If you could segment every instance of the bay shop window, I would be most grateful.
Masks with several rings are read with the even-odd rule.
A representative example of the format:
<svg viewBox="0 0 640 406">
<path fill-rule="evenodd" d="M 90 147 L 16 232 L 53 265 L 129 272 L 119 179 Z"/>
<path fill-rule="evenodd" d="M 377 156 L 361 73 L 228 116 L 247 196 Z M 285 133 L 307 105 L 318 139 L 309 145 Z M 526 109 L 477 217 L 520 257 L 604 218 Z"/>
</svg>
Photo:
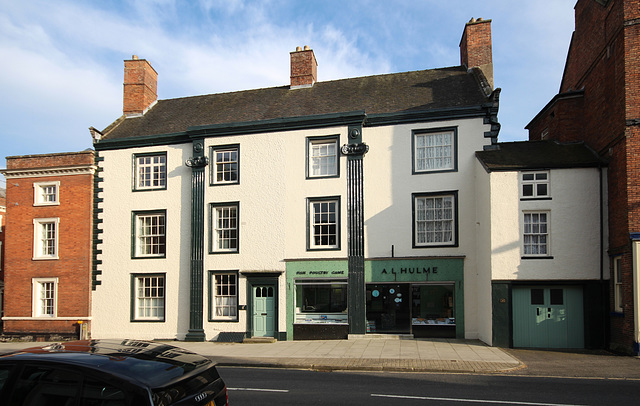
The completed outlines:
<svg viewBox="0 0 640 406">
<path fill-rule="evenodd" d="M 332 280 L 328 281 L 320 280 L 295 281 L 295 324 L 314 324 L 318 323 L 339 324 L 348 324 L 347 311 L 347 280 Z"/>
</svg>

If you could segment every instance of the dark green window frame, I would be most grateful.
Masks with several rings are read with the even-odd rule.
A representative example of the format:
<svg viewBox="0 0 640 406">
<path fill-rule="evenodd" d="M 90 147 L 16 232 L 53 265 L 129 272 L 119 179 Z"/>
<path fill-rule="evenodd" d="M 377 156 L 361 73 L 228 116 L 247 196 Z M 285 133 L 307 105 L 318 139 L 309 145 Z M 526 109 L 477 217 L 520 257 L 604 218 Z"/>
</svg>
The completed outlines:
<svg viewBox="0 0 640 406">
<path fill-rule="evenodd" d="M 307 216 L 306 239 L 307 251 L 337 251 L 341 249 L 341 196 L 330 196 L 328 197 L 319 197 L 307 198 L 306 204 Z M 329 203 L 331 202 L 335 202 L 335 221 L 324 224 L 322 223 L 316 225 L 312 216 L 314 216 L 314 210 L 312 206 L 317 203 Z M 314 228 L 326 229 L 326 227 L 330 227 L 332 222 L 335 228 L 335 244 L 326 245 L 317 245 L 312 243 L 312 240 L 317 237 Z M 328 233 L 327 238 L 332 238 Z"/>
<path fill-rule="evenodd" d="M 209 273 L 209 291 L 208 322 L 239 322 L 239 270 L 211 270 Z M 227 275 L 235 277 L 235 317 L 227 317 L 221 318 L 215 316 L 216 309 L 216 305 L 215 301 L 217 294 L 216 276 L 220 275 Z M 227 295 L 223 295 L 223 297 L 229 297 L 232 295 L 228 294 Z"/>
<path fill-rule="evenodd" d="M 133 273 L 131 276 L 130 316 L 130 321 L 137 323 L 164 323 L 166 320 L 167 294 L 167 280 L 166 273 Z M 137 279 L 145 277 L 152 278 L 162 278 L 163 282 L 163 297 L 162 295 L 163 302 L 162 315 L 156 319 L 150 319 L 140 318 L 137 315 L 138 305 L 137 300 L 138 298 L 137 293 L 138 285 Z"/>
<path fill-rule="evenodd" d="M 137 192 L 155 191 L 162 190 L 166 190 L 168 182 L 168 159 L 166 151 L 158 151 L 160 152 L 139 153 L 133 154 L 132 159 L 132 191 Z M 140 187 L 138 183 L 139 167 L 138 159 L 148 157 L 154 157 L 159 156 L 164 157 L 164 185 L 160 186 Z"/>
<path fill-rule="evenodd" d="M 159 210 L 133 211 L 131 219 L 131 259 L 151 259 L 166 258 L 167 248 L 167 215 L 166 210 L 163 209 Z M 138 218 L 145 215 L 162 215 L 164 218 L 164 247 L 162 252 L 156 255 L 140 255 L 138 251 Z"/>
</svg>

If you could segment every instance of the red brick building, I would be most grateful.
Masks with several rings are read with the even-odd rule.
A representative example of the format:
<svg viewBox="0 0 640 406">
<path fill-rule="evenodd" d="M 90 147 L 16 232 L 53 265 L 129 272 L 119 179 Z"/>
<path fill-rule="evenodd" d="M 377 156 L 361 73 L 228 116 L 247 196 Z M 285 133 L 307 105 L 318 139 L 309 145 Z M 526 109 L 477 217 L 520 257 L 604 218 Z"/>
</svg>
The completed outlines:
<svg viewBox="0 0 640 406">
<path fill-rule="evenodd" d="M 2 323 L 1 318 L 3 314 L 4 280 L 4 245 L 5 237 L 6 233 L 4 232 L 6 219 L 6 192 L 4 188 L 0 188 L 0 333 L 2 330 Z"/>
<path fill-rule="evenodd" d="M 575 7 L 575 30 L 572 37 L 559 93 L 546 105 L 527 127 L 530 140 L 584 141 L 602 157 L 608 161 L 608 207 L 610 268 L 603 270 L 603 279 L 610 279 L 610 317 L 609 342 L 612 349 L 640 354 L 640 297 L 638 293 L 640 278 L 640 128 L 640 0 L 579 0 Z"/>
<path fill-rule="evenodd" d="M 2 170 L 7 180 L 7 207 L 6 226 L 3 232 L 8 235 L 5 242 L 5 274 L 4 336 L 50 340 L 76 337 L 90 325 L 91 315 L 92 216 L 93 198 L 94 151 L 7 157 L 7 170 Z"/>
</svg>

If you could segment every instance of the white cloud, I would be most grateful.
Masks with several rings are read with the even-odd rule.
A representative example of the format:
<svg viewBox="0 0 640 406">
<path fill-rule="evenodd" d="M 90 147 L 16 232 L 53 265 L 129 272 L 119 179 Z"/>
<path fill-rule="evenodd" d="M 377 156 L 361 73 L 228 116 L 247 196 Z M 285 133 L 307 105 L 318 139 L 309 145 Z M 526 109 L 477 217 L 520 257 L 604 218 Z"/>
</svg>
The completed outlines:
<svg viewBox="0 0 640 406">
<path fill-rule="evenodd" d="M 349 77 L 456 65 L 459 61 L 458 45 L 464 24 L 471 16 L 493 18 L 494 61 L 497 85 L 504 87 L 500 116 L 503 126 L 501 141 L 513 134 L 524 136 L 517 126 L 524 126 L 557 90 L 573 23 L 573 13 L 567 13 L 567 0 L 550 2 L 468 1 L 454 4 L 443 2 L 348 2 L 330 1 L 314 3 L 287 1 L 272 2 L 201 0 L 197 3 L 174 0 L 150 0 L 118 3 L 121 8 L 115 9 L 108 3 L 33 0 L 28 2 L 0 1 L 0 93 L 11 96 L 0 99 L 0 138 L 5 141 L 2 156 L 83 149 L 90 145 L 87 128 L 92 125 L 102 129 L 121 114 L 122 100 L 123 60 L 135 54 L 150 61 L 159 74 L 159 98 L 165 98 L 284 85 L 289 83 L 289 53 L 297 46 L 310 45 L 317 55 L 319 80 L 323 81 Z"/>
</svg>

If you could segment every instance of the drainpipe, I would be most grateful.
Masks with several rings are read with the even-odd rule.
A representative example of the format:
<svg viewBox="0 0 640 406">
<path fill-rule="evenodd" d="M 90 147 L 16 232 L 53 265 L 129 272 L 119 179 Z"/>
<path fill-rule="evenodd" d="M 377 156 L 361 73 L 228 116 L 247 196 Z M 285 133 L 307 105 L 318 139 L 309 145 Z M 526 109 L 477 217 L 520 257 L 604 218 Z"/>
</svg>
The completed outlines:
<svg viewBox="0 0 640 406">
<path fill-rule="evenodd" d="M 599 172 L 599 190 L 600 200 L 599 204 L 600 228 L 600 282 L 601 300 L 605 303 L 602 303 L 602 335 L 603 333 L 602 342 L 603 346 L 607 347 L 607 343 L 608 329 L 606 328 L 607 324 L 607 309 L 608 303 L 603 301 L 607 296 L 607 287 L 604 283 L 604 261 L 605 257 L 604 248 L 604 205 L 603 203 L 605 198 L 603 180 L 604 172 L 601 164 L 598 168 Z"/>
</svg>

